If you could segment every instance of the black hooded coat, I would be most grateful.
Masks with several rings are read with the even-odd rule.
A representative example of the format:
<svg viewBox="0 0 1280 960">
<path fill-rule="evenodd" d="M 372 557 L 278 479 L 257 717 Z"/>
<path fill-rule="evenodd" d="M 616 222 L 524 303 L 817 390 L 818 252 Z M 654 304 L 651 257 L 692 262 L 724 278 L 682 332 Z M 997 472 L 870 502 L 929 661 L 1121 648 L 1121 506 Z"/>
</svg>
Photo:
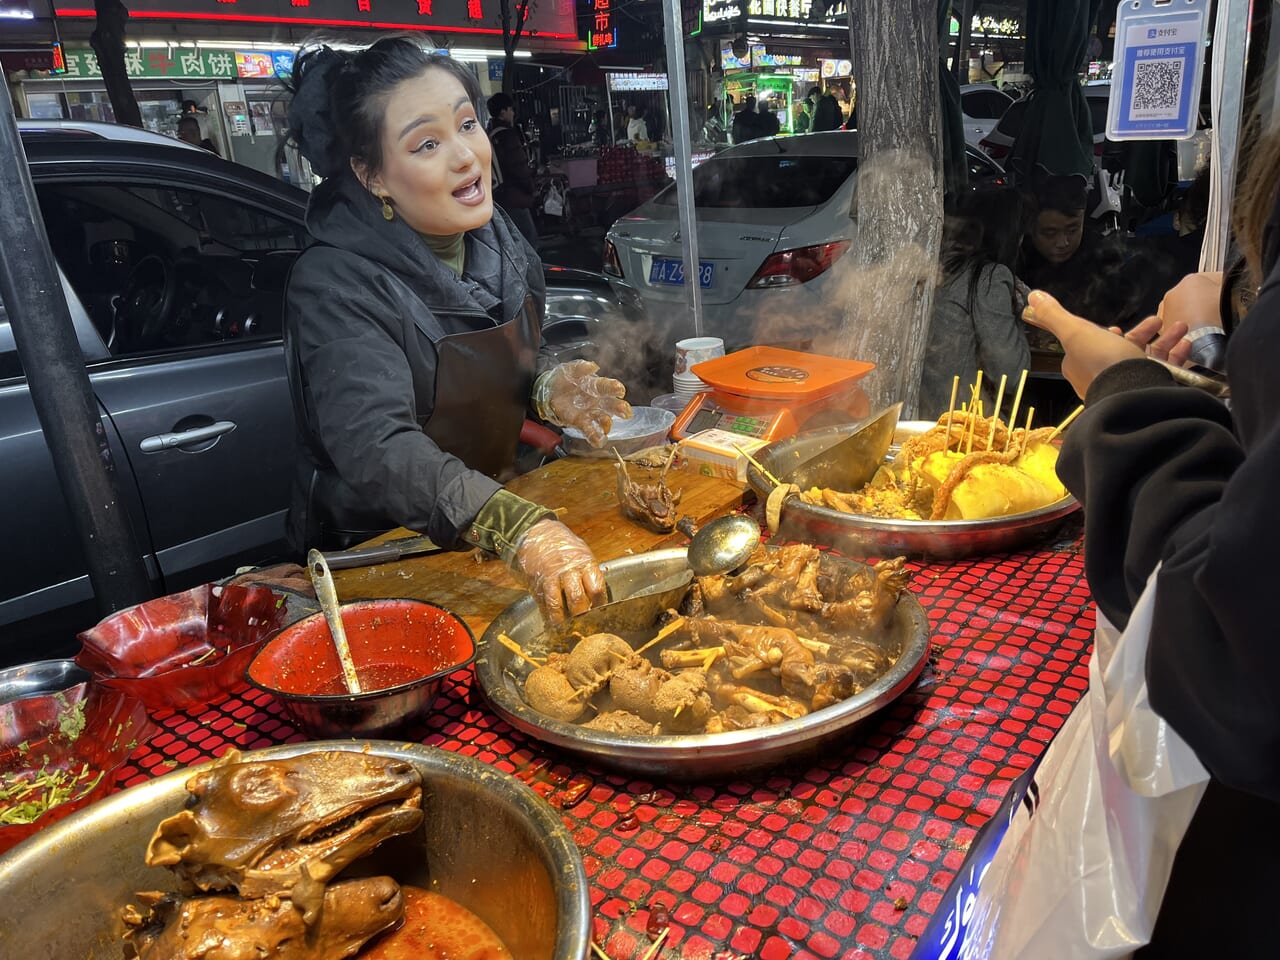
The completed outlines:
<svg viewBox="0 0 1280 960">
<path fill-rule="evenodd" d="M 497 207 L 491 222 L 465 235 L 464 274 L 459 278 L 402 219 L 384 220 L 379 203 L 348 174 L 324 181 L 311 196 L 306 225 L 317 242 L 302 253 L 292 270 L 286 297 L 286 353 L 302 449 L 295 477 L 288 532 L 295 547 L 350 542 L 399 525 L 421 532 L 443 547 L 454 547 L 501 484 L 443 449 L 423 431 L 435 408 L 440 341 L 447 336 L 483 330 L 514 322 L 524 310 L 535 309 L 539 325 L 545 309 L 545 287 L 539 257 Z M 451 407 L 463 400 L 474 412 L 475 430 L 483 429 L 484 410 L 491 397 L 450 398 Z M 511 389 L 524 391 L 524 403 L 535 372 L 532 359 Z M 451 371 L 451 382 L 468 382 L 467 371 Z"/>
</svg>

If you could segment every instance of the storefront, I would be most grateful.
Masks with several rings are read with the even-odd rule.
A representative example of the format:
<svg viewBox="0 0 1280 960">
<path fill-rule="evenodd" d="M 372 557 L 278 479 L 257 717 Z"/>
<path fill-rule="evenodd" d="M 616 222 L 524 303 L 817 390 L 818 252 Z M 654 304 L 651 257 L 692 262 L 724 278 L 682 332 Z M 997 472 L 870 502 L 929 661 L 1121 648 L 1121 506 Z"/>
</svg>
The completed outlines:
<svg viewBox="0 0 1280 960">
<path fill-rule="evenodd" d="M 177 138 L 180 121 L 191 118 L 197 121 L 201 140 L 207 140 L 220 155 L 307 188 L 312 180 L 307 164 L 285 143 L 287 95 L 282 81 L 289 77 L 297 48 L 310 38 L 359 45 L 391 32 L 417 31 L 449 54 L 472 65 L 486 94 L 500 88 L 501 72 L 495 79 L 488 63 L 502 59 L 501 10 L 496 0 L 318 0 L 130 0 L 126 68 L 146 129 Z M 115 117 L 89 36 L 95 23 L 93 4 L 77 0 L 56 1 L 45 10 L 49 35 L 59 39 L 60 61 L 15 70 L 7 58 L 7 74 L 20 115 L 33 118 L 115 122 Z M 540 52 L 581 51 L 572 5 L 543 4 L 532 7 L 517 56 L 525 60 Z"/>
<path fill-rule="evenodd" d="M 751 99 L 762 102 L 760 107 L 778 118 L 780 133 L 791 133 L 805 128 L 800 111 L 808 90 L 816 86 L 826 89 L 821 66 L 827 61 L 848 63 L 848 35 L 843 3 L 833 4 L 819 17 L 811 19 L 812 0 L 703 0 L 703 43 L 709 47 L 707 60 L 719 66 L 720 102 L 726 129 L 732 125 L 732 115 Z M 826 80 L 843 84 L 836 93 L 848 101 L 851 87 L 847 68 L 842 77 L 830 76 Z"/>
</svg>

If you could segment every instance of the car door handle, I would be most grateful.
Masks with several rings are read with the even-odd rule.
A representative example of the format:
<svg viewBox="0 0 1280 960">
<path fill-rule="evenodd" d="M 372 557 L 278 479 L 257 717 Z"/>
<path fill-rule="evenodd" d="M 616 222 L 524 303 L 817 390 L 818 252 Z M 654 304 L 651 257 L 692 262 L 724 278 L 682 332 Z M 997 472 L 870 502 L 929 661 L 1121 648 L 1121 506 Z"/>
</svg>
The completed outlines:
<svg viewBox="0 0 1280 960">
<path fill-rule="evenodd" d="M 231 421 L 217 421 L 207 425 L 178 432 L 165 433 L 144 438 L 140 443 L 140 448 L 143 453 L 153 453 L 214 439 L 235 429 L 237 425 Z"/>
</svg>

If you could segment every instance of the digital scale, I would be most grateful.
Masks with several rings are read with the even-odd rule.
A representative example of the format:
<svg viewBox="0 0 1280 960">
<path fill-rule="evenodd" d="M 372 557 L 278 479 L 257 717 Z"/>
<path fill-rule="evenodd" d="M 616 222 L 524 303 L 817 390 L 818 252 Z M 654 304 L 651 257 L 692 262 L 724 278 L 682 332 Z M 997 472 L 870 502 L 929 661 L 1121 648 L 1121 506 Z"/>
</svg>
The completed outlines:
<svg viewBox="0 0 1280 960">
<path fill-rule="evenodd" d="M 843 359 L 767 346 L 755 346 L 693 365 L 690 370 L 713 388 L 694 397 L 677 417 L 670 435 L 677 441 L 709 429 L 718 429 L 770 442 L 788 438 L 801 430 L 863 419 L 869 415 L 869 400 L 856 382 L 876 367 L 873 363 Z"/>
</svg>

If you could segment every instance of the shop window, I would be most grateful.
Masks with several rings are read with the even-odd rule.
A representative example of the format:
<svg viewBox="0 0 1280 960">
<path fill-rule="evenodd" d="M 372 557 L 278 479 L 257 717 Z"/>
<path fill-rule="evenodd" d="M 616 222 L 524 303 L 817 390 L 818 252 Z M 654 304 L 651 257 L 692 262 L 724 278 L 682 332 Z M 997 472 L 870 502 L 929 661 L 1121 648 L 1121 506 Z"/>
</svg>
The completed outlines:
<svg viewBox="0 0 1280 960">
<path fill-rule="evenodd" d="M 280 337 L 283 329 L 283 293 L 288 270 L 306 238 L 301 225 L 243 202 L 201 192 L 158 185 L 74 184 L 44 184 L 37 190 L 50 244 L 71 285 L 113 355 L 152 353 Z"/>
</svg>

